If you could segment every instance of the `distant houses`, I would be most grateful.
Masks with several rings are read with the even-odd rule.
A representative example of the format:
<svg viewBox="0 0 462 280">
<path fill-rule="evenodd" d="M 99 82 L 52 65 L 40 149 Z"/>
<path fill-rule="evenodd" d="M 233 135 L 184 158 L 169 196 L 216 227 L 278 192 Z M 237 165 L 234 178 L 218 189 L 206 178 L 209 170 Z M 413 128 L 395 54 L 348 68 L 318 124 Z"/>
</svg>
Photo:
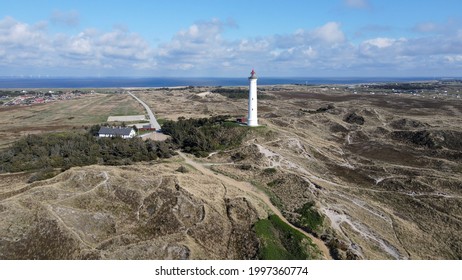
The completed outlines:
<svg viewBox="0 0 462 280">
<path fill-rule="evenodd" d="M 123 139 L 133 138 L 136 134 L 135 130 L 131 127 L 101 127 L 99 131 L 98 132 L 98 136 L 101 137 L 118 137 L 125 138 Z"/>
</svg>

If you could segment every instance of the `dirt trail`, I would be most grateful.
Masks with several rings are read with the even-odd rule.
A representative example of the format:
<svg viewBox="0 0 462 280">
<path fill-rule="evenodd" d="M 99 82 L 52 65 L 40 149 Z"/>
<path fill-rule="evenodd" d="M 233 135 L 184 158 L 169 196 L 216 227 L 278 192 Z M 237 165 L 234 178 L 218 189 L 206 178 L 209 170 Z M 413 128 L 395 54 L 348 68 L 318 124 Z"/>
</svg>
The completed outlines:
<svg viewBox="0 0 462 280">
<path fill-rule="evenodd" d="M 242 181 L 238 181 L 232 178 L 226 176 L 222 174 L 216 173 L 211 170 L 207 168 L 201 163 L 195 161 L 188 157 L 182 152 L 177 153 L 184 159 L 186 163 L 192 166 L 205 175 L 211 176 L 216 178 L 223 182 L 233 186 L 259 199 L 276 215 L 283 221 L 293 228 L 312 240 L 317 246 L 323 254 L 325 259 L 332 259 L 329 250 L 323 241 L 289 223 L 279 210 L 271 202 L 268 196 L 263 192 L 251 184 L 247 182 Z"/>
</svg>

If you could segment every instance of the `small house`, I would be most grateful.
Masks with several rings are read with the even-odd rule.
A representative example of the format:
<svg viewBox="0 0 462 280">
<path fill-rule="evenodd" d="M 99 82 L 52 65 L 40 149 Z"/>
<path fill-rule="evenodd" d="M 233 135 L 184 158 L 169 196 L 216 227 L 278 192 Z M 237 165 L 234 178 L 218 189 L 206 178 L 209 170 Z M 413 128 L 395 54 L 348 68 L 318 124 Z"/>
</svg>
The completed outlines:
<svg viewBox="0 0 462 280">
<path fill-rule="evenodd" d="M 136 134 L 135 130 L 131 127 L 101 127 L 98 133 L 99 138 L 100 137 L 120 137 L 125 139 L 129 138 L 133 138 Z"/>
</svg>

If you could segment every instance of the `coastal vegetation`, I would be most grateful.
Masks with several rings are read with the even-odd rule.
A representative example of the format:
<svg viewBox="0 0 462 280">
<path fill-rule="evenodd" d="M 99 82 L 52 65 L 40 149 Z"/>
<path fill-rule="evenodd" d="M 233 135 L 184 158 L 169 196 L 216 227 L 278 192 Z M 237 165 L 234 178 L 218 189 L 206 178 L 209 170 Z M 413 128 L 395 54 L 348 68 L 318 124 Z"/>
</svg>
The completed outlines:
<svg viewBox="0 0 462 280">
<path fill-rule="evenodd" d="M 318 234 L 318 230 L 322 227 L 323 220 L 323 216 L 320 215 L 315 206 L 313 202 L 306 202 L 301 208 L 296 210 L 296 213 L 300 214 L 300 216 L 298 220 L 295 224 L 306 231 L 316 235 Z"/>
<path fill-rule="evenodd" d="M 57 168 L 63 170 L 76 166 L 82 166 L 94 164 L 115 165 L 128 164 L 141 161 L 154 160 L 160 158 L 170 157 L 172 152 L 166 143 L 150 141 L 144 141 L 140 138 L 124 139 L 116 137 L 114 138 L 96 138 L 89 132 L 86 133 L 71 131 L 59 132 L 25 136 L 0 153 L 0 172 L 41 171 Z M 89 131 L 95 131 L 91 127 Z"/>
<path fill-rule="evenodd" d="M 249 93 L 247 88 L 242 88 L 238 87 L 232 88 L 225 88 L 219 87 L 213 90 L 213 92 L 221 95 L 231 99 L 248 99 L 249 97 Z M 269 95 L 264 93 L 264 89 L 259 89 L 258 98 L 259 99 L 270 99 L 273 97 Z"/>
<path fill-rule="evenodd" d="M 60 173 L 55 170 L 66 170 L 75 166 L 83 166 L 95 164 L 112 165 L 127 165 L 135 162 L 155 160 L 159 158 L 166 158 L 171 157 L 176 149 L 199 156 L 205 156 L 213 151 L 239 146 L 247 132 L 247 128 L 239 126 L 227 121 L 228 116 L 216 116 L 216 117 L 197 119 L 187 119 L 181 118 L 177 121 L 165 121 L 163 128 L 164 133 L 170 135 L 171 139 L 164 142 L 158 142 L 150 140 L 145 141 L 140 138 L 124 139 L 118 137 L 108 138 L 98 138 L 97 133 L 100 126 L 96 125 L 89 127 L 85 132 L 79 131 L 73 131 L 56 132 L 28 135 L 19 139 L 7 148 L 0 152 L 0 172 L 19 172 L 24 171 L 37 172 L 34 176 L 34 180 L 46 179 Z"/>
<path fill-rule="evenodd" d="M 254 229 L 260 242 L 259 255 L 259 259 L 270 260 L 295 260 L 314 259 L 317 252 L 315 245 L 308 238 L 285 223 L 276 215 L 271 215 L 266 219 L 260 220 L 254 225 Z"/>
<path fill-rule="evenodd" d="M 191 119 L 180 118 L 176 121 L 165 121 L 162 128 L 163 133 L 172 136 L 171 143 L 173 147 L 183 150 L 185 152 L 194 154 L 195 156 L 202 157 L 206 156 L 213 151 L 226 149 L 236 147 L 241 144 L 248 131 L 248 127 L 240 126 L 228 121 L 229 116 L 215 116 L 208 118 Z"/>
</svg>

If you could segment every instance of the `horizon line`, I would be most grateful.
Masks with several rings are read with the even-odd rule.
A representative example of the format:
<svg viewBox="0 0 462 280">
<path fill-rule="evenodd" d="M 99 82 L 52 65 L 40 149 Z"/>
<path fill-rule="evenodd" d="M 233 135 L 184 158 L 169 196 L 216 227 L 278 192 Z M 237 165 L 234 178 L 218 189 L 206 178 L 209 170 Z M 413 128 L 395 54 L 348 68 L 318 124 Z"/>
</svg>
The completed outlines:
<svg viewBox="0 0 462 280">
<path fill-rule="evenodd" d="M 4 75 L 0 75 L 0 78 L 25 78 L 23 79 L 32 78 L 71 78 L 75 79 L 86 78 L 91 78 L 95 79 L 104 78 L 117 78 L 136 79 L 155 78 L 178 79 L 185 79 L 194 78 L 200 79 L 204 78 L 223 79 L 233 79 L 248 78 L 245 76 L 144 76 L 126 76 L 122 75 L 118 76 L 114 75 L 102 76 L 90 76 L 68 75 Z M 375 79 L 373 78 L 382 79 L 408 79 L 412 78 L 425 79 L 462 79 L 462 76 L 451 76 L 447 75 L 437 76 L 390 76 L 386 75 L 380 76 L 314 76 L 288 76 L 284 75 L 280 76 L 268 75 L 270 76 L 259 76 L 259 78 L 270 78 L 283 79 L 292 78 L 315 79 Z"/>
</svg>

